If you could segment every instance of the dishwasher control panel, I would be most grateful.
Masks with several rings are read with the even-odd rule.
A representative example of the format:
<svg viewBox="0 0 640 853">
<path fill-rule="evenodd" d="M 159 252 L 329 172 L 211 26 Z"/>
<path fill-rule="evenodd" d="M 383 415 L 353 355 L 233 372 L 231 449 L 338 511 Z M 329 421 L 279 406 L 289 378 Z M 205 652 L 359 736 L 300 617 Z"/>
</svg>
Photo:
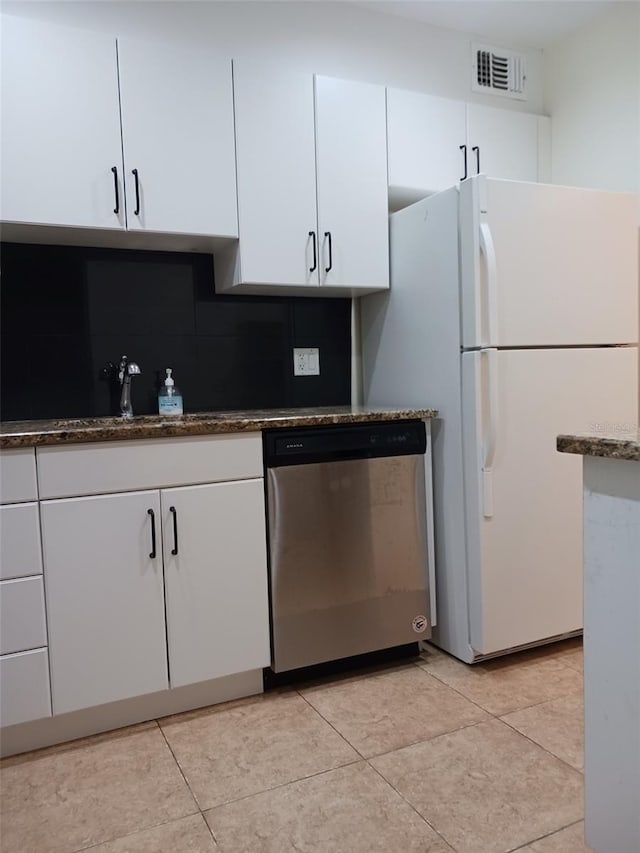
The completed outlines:
<svg viewBox="0 0 640 853">
<path fill-rule="evenodd" d="M 424 422 L 416 420 L 301 428 L 292 430 L 273 430 L 264 432 L 264 455 L 266 467 L 336 460 L 422 454 L 426 452 L 426 432 Z"/>
</svg>

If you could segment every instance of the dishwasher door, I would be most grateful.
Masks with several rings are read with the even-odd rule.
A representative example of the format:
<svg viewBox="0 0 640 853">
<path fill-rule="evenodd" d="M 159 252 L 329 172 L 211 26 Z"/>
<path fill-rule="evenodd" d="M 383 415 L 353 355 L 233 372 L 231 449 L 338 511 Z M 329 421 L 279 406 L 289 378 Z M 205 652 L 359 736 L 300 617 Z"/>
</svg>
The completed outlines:
<svg viewBox="0 0 640 853">
<path fill-rule="evenodd" d="M 414 642 L 430 637 L 427 550 L 427 524 L 423 454 L 289 465 L 267 469 L 273 669 L 276 673 Z"/>
</svg>

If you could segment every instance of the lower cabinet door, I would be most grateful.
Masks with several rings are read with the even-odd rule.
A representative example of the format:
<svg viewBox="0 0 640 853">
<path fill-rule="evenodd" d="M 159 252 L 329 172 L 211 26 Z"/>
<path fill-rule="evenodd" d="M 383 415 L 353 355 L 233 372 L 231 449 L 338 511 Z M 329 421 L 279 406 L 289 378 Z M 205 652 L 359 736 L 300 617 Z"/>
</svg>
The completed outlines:
<svg viewBox="0 0 640 853">
<path fill-rule="evenodd" d="M 265 519 L 263 479 L 254 479 L 183 488 L 168 489 L 161 492 L 167 611 L 167 628 L 171 687 L 175 687 L 267 666 L 270 658 L 269 643 Z"/>
<path fill-rule="evenodd" d="M 0 727 L 9 726 L 51 716 L 51 704 L 48 660 L 46 647 L 15 654 L 0 656 Z"/>
<path fill-rule="evenodd" d="M 159 491 L 148 491 L 41 502 L 41 510 L 53 707 L 54 715 L 162 690 L 168 687 Z"/>
</svg>

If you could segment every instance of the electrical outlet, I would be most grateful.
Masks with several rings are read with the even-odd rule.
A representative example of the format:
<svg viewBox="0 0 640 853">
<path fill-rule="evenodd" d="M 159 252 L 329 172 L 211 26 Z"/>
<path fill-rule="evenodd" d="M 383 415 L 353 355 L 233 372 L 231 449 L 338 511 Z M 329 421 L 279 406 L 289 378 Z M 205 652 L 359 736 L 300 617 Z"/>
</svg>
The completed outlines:
<svg viewBox="0 0 640 853">
<path fill-rule="evenodd" d="M 319 354 L 319 348 L 294 348 L 293 351 L 294 376 L 320 375 Z"/>
</svg>

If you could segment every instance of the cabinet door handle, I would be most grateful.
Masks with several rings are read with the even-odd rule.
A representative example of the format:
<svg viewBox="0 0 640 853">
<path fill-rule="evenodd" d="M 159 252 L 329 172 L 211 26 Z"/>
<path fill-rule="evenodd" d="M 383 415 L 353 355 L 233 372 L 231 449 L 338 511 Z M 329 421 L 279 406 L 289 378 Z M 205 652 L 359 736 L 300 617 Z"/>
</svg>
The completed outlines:
<svg viewBox="0 0 640 853">
<path fill-rule="evenodd" d="M 309 268 L 309 272 L 314 272 L 317 267 L 317 252 L 316 235 L 315 231 L 308 232 L 310 238 L 312 236 L 313 244 L 313 267 Z"/>
<path fill-rule="evenodd" d="M 327 274 L 332 268 L 332 239 L 331 232 L 327 231 L 328 232 L 324 232 L 324 238 L 328 238 L 329 254 L 329 265 L 324 269 Z"/>
<path fill-rule="evenodd" d="M 131 170 L 135 180 L 135 187 L 136 207 L 134 211 L 134 215 L 138 216 L 140 213 L 140 202 L 139 185 L 139 181 L 138 170 L 135 168 Z"/>
<path fill-rule="evenodd" d="M 114 187 L 115 203 L 114 214 L 119 214 L 119 195 L 118 184 L 117 167 L 113 166 L 111 169 L 114 177 Z"/>
<path fill-rule="evenodd" d="M 464 174 L 460 180 L 464 180 L 468 178 L 467 155 L 467 145 L 465 144 L 459 146 L 459 150 L 463 151 L 464 159 Z"/>
<path fill-rule="evenodd" d="M 480 158 L 479 147 L 477 146 L 473 146 L 472 149 L 476 154 L 476 174 L 480 174 Z"/>
<path fill-rule="evenodd" d="M 151 551 L 149 554 L 150 559 L 156 559 L 156 535 L 155 518 L 155 514 L 153 509 L 148 509 L 147 512 L 150 517 L 151 521 Z"/>
<path fill-rule="evenodd" d="M 174 546 L 170 553 L 174 556 L 178 554 L 178 539 L 177 516 L 177 512 L 175 506 L 170 506 L 169 510 L 172 515 L 173 519 L 173 526 Z"/>
</svg>

